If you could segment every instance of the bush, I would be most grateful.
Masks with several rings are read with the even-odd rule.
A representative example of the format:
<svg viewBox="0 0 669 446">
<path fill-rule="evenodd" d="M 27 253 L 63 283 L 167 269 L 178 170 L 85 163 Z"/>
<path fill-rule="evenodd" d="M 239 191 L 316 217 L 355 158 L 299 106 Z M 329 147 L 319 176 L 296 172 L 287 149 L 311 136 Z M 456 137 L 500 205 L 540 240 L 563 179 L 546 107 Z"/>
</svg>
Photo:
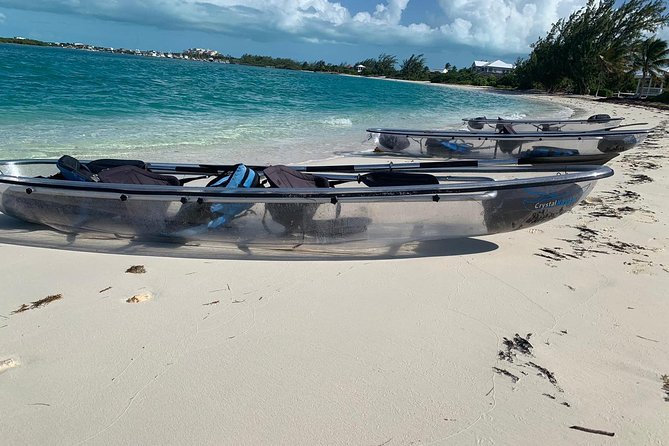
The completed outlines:
<svg viewBox="0 0 669 446">
<path fill-rule="evenodd" d="M 566 77 L 565 77 L 560 80 L 560 81 L 554 88 L 552 91 L 555 92 L 561 92 L 569 94 L 573 93 L 575 90 L 575 86 L 574 82 L 570 79 Z"/>
<path fill-rule="evenodd" d="M 656 96 L 648 97 L 646 100 L 650 101 L 655 102 L 669 103 L 669 91 L 666 91 L 661 94 Z"/>
<path fill-rule="evenodd" d="M 604 97 L 609 98 L 613 96 L 613 92 L 609 89 L 605 88 L 601 88 L 598 93 L 600 97 Z"/>
</svg>

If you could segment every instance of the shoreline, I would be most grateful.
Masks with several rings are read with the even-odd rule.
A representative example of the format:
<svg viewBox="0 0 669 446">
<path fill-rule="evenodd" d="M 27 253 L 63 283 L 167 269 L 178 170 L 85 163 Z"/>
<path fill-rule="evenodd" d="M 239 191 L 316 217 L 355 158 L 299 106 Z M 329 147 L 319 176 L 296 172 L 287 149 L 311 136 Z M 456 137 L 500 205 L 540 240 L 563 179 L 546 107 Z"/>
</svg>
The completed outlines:
<svg viewBox="0 0 669 446">
<path fill-rule="evenodd" d="M 574 99 L 578 101 L 595 101 L 595 98 L 577 95 L 560 95 L 545 93 L 531 93 L 522 91 L 497 89 L 493 87 L 455 84 L 433 83 L 426 81 L 418 81 L 380 77 L 371 77 L 341 74 L 343 76 L 347 76 L 398 82 L 410 83 L 433 86 L 441 88 L 467 90 L 468 91 L 481 91 L 501 95 L 510 95 L 522 97 L 523 99 L 544 102 L 557 103 L 573 111 L 567 118 L 561 117 L 559 119 L 575 119 L 586 118 L 590 115 L 587 111 L 587 107 L 577 105 L 569 99 Z"/>
<path fill-rule="evenodd" d="M 569 428 L 574 425 L 613 433 L 620 444 L 661 444 L 669 437 L 663 376 L 669 374 L 669 333 L 665 327 L 669 316 L 669 263 L 666 190 L 669 186 L 669 112 L 569 98 L 557 98 L 590 114 L 606 113 L 649 123 L 656 129 L 646 142 L 611 161 L 615 176 L 600 182 L 585 202 L 554 221 L 530 229 L 475 239 L 488 248 L 463 250 L 452 242 L 431 243 L 424 256 L 312 261 L 152 257 L 116 250 L 115 255 L 0 244 L 5 261 L 0 267 L 5 296 L 0 305 L 0 388 L 4 418 L 0 436 L 7 444 L 320 444 L 513 444 L 524 438 L 541 438 L 547 444 L 609 444 L 612 439 Z M 63 297 L 26 311 L 15 313 L 21 306 L 59 295 Z M 125 272 L 138 264 L 146 268 L 143 274 Z M 150 299 L 128 304 L 130 297 L 143 295 Z"/>
</svg>

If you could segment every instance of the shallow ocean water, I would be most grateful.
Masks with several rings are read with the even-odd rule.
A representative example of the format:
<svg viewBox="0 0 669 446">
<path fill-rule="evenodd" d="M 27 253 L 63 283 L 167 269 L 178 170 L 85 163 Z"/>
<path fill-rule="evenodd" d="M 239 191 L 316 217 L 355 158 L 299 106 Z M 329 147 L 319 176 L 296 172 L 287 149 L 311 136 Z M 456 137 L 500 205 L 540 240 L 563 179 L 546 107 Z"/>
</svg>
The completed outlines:
<svg viewBox="0 0 669 446">
<path fill-rule="evenodd" d="M 370 127 L 433 128 L 459 128 L 463 117 L 568 117 L 573 111 L 567 108 L 514 95 L 358 77 L 223 64 L 118 55 L 77 50 L 9 45 L 0 45 L 0 159 L 29 158 L 52 158 L 67 154 L 82 158 L 127 157 L 156 161 L 235 163 L 284 163 L 326 158 L 342 153 L 365 151 L 373 148 L 365 129 Z"/>
</svg>

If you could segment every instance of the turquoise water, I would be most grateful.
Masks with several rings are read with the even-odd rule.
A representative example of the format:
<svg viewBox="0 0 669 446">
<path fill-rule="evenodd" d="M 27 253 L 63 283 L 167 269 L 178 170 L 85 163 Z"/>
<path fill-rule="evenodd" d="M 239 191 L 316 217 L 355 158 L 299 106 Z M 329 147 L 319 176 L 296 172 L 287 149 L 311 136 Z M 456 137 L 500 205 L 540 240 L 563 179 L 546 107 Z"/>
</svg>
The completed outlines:
<svg viewBox="0 0 669 446">
<path fill-rule="evenodd" d="M 462 117 L 485 115 L 489 117 L 567 117 L 571 111 L 562 107 L 513 96 L 427 85 L 326 74 L 220 64 L 129 56 L 54 48 L 0 45 L 0 159 L 58 157 L 65 153 L 84 158 L 107 157 L 132 157 L 159 161 L 245 162 L 294 162 L 331 157 L 338 153 L 371 150 L 365 129 L 370 127 L 435 128 L 458 128 Z"/>
</svg>

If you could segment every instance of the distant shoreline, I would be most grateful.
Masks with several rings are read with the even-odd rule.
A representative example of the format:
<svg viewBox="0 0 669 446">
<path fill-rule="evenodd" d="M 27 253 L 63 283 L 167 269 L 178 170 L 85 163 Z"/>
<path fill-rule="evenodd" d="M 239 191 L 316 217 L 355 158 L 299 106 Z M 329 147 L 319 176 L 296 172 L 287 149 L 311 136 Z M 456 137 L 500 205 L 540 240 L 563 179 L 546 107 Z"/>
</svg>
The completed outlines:
<svg viewBox="0 0 669 446">
<path fill-rule="evenodd" d="M 47 42 L 30 39 L 0 37 L 0 44 L 21 45 L 79 50 L 124 55 L 169 59 L 227 63 L 244 66 L 251 66 L 317 73 L 329 73 L 353 78 L 400 82 L 473 91 L 483 91 L 498 94 L 504 94 L 518 96 L 528 99 L 562 105 L 572 111 L 569 117 L 584 117 L 586 114 L 585 110 L 579 107 L 575 107 L 568 101 L 563 101 L 559 98 L 568 96 L 551 94 L 544 92 L 525 91 L 502 89 L 489 86 L 482 86 L 431 82 L 427 80 L 419 80 L 401 79 L 382 76 L 368 76 L 355 74 L 323 71 L 316 71 L 309 69 L 295 69 L 272 66 L 256 65 L 233 62 L 222 57 L 212 60 L 206 50 L 197 50 L 202 52 L 200 57 L 192 57 L 188 52 L 176 53 L 164 53 L 151 50 L 129 50 L 121 48 L 116 49 L 79 43 L 67 43 Z M 583 99 L 594 99 L 592 98 L 578 96 Z"/>
<path fill-rule="evenodd" d="M 0 44 L 10 44 L 79 50 L 135 56 L 168 59 L 231 64 L 246 66 L 250 66 L 317 73 L 324 73 L 364 79 L 371 79 L 428 85 L 474 91 L 485 91 L 493 93 L 515 95 L 534 100 L 553 103 L 564 103 L 555 99 L 561 96 L 544 92 L 524 91 L 498 88 L 490 86 L 482 86 L 463 84 L 432 82 L 428 80 L 419 80 L 403 79 L 381 76 L 360 75 L 353 72 L 344 72 L 310 69 L 314 67 L 303 67 L 306 62 L 302 63 L 302 68 L 250 63 L 241 63 L 240 60 L 229 55 L 224 56 L 216 51 L 193 48 L 180 53 L 174 52 L 162 52 L 151 50 L 145 50 L 103 47 L 81 43 L 68 43 L 48 42 L 18 37 L 9 38 L 0 36 Z M 572 110 L 571 117 L 582 116 L 586 113 L 580 108 L 575 109 L 571 106 L 566 107 Z M 276 61 L 283 61 L 287 63 L 288 59 L 277 59 L 266 56 L 252 56 L 261 60 Z M 648 105 L 652 108 L 652 104 L 635 104 L 639 105 Z"/>
</svg>

